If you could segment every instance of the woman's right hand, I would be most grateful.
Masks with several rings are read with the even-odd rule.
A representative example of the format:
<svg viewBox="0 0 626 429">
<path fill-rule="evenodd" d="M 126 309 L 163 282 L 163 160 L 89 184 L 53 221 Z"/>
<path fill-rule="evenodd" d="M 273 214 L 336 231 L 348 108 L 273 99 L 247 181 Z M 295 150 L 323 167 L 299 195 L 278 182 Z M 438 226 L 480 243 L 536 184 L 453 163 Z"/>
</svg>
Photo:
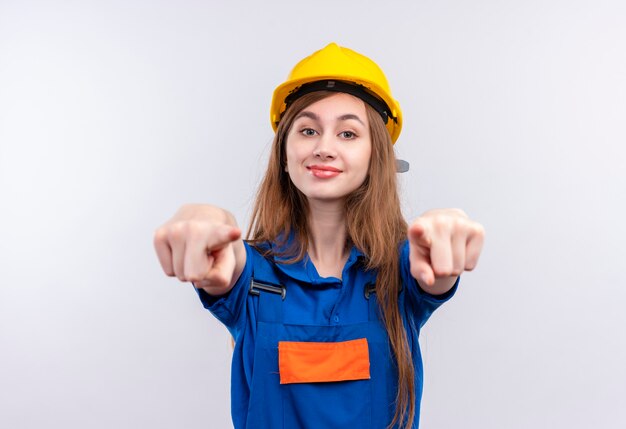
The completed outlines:
<svg viewBox="0 0 626 429">
<path fill-rule="evenodd" d="M 166 275 L 175 276 L 182 282 L 192 282 L 196 288 L 200 288 L 212 295 L 222 295 L 230 291 L 241 273 L 246 261 L 246 252 L 241 237 L 241 233 L 232 214 L 218 207 L 202 204 L 188 204 L 181 207 L 171 219 L 157 229 L 154 234 L 154 246 L 161 265 Z"/>
</svg>

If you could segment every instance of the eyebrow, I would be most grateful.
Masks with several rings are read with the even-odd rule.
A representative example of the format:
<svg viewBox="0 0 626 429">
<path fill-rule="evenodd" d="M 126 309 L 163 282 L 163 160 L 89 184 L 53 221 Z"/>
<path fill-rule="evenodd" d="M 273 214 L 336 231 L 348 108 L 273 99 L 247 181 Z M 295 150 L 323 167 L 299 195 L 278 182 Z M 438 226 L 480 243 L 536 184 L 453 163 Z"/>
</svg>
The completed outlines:
<svg viewBox="0 0 626 429">
<path fill-rule="evenodd" d="M 320 119 L 318 115 L 312 112 L 308 111 L 301 111 L 296 117 L 294 120 L 296 120 L 302 117 L 307 117 L 314 120 L 319 121 Z M 345 114 L 338 117 L 337 118 L 338 120 L 343 121 L 352 119 L 356 120 L 362 124 L 364 127 L 365 125 L 363 122 L 357 115 L 353 114 Z"/>
</svg>

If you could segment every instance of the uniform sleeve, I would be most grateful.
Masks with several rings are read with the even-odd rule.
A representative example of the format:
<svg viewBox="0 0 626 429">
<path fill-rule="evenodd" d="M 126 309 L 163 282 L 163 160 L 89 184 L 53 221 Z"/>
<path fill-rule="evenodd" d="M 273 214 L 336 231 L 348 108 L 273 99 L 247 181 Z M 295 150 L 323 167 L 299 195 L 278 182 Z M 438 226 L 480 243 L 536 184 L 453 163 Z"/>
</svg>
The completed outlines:
<svg viewBox="0 0 626 429">
<path fill-rule="evenodd" d="M 244 241 L 244 246 L 246 250 L 246 262 L 243 270 L 239 278 L 233 287 L 227 294 L 220 296 L 216 296 L 210 295 L 202 289 L 196 289 L 203 306 L 208 310 L 233 333 L 241 323 L 246 313 L 245 309 L 250 281 L 253 273 L 253 254 L 254 250 Z"/>
<path fill-rule="evenodd" d="M 443 295 L 432 295 L 422 290 L 418 283 L 412 275 L 410 271 L 409 250 L 409 244 L 408 240 L 402 243 L 400 251 L 400 271 L 404 289 L 406 287 L 405 297 L 407 308 L 411 313 L 415 319 L 416 324 L 421 328 L 426 322 L 432 313 L 440 306 L 451 298 L 456 292 L 460 280 L 460 276 L 451 289 Z"/>
</svg>

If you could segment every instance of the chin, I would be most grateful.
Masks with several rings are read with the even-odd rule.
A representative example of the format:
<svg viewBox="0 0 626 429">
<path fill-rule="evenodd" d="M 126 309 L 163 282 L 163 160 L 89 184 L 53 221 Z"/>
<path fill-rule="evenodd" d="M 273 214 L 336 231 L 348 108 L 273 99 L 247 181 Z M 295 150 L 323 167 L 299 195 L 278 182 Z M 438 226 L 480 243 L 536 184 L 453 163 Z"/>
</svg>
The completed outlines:
<svg viewBox="0 0 626 429">
<path fill-rule="evenodd" d="M 343 195 L 321 194 L 308 194 L 310 195 L 306 195 L 309 200 L 312 200 L 326 203 L 337 202 L 343 202 L 347 196 Z"/>
</svg>

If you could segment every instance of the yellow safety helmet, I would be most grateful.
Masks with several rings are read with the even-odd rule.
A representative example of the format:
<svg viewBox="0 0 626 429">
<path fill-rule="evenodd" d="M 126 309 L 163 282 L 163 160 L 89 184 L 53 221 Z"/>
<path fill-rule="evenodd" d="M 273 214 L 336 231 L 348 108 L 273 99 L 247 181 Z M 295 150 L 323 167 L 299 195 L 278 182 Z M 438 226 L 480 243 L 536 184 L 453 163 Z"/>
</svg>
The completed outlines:
<svg viewBox="0 0 626 429">
<path fill-rule="evenodd" d="M 336 43 L 331 43 L 322 49 L 315 52 L 302 60 L 293 68 L 286 81 L 277 87 L 274 92 L 271 107 L 271 123 L 275 132 L 283 113 L 291 102 L 300 96 L 313 91 L 326 90 L 349 93 L 362 99 L 376 109 L 382 116 L 394 144 L 397 140 L 402 127 L 402 114 L 399 104 L 392 96 L 388 82 L 383 72 L 377 64 L 367 57 L 348 48 L 338 46 Z"/>
</svg>

